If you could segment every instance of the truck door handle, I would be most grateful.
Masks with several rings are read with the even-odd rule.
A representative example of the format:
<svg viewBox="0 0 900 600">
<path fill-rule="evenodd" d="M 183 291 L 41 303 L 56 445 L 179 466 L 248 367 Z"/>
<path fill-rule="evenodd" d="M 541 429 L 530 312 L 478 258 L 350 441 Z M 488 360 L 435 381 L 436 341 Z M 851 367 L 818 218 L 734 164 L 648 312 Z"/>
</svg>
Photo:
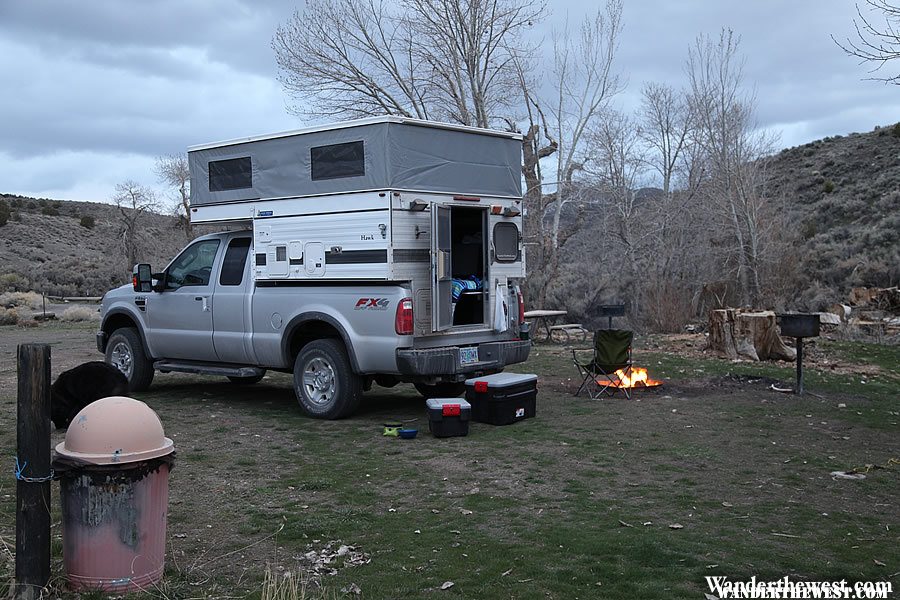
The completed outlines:
<svg viewBox="0 0 900 600">
<path fill-rule="evenodd" d="M 196 302 L 197 301 L 202 301 L 203 299 L 203 297 L 199 296 L 194 298 Z"/>
</svg>

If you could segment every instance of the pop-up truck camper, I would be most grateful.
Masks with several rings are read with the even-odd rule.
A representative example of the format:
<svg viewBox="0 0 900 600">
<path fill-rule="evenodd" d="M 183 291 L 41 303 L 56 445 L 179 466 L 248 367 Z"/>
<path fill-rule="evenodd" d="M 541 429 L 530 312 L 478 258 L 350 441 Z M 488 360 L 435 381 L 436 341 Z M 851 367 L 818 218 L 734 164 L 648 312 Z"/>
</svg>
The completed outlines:
<svg viewBox="0 0 900 600">
<path fill-rule="evenodd" d="M 267 369 L 292 372 L 299 404 L 309 415 L 333 419 L 349 415 L 372 383 L 387 386 L 410 381 L 426 396 L 459 395 L 468 377 L 499 372 L 508 364 L 525 361 L 529 353 L 519 283 L 526 274 L 522 242 L 521 135 L 396 117 L 382 117 L 189 147 L 192 224 L 226 224 L 230 231 L 197 238 L 159 274 L 137 264 L 133 284 L 110 292 L 104 298 L 98 348 L 128 376 L 133 388 L 148 387 L 155 371 L 177 371 L 226 376 L 241 384 L 260 380 Z"/>
</svg>

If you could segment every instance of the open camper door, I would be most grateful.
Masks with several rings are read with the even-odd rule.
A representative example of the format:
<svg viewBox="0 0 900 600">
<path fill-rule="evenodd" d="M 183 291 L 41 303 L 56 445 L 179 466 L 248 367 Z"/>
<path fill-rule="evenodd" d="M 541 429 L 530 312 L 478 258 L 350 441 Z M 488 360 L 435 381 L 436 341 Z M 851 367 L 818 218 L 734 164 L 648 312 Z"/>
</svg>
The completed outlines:
<svg viewBox="0 0 900 600">
<path fill-rule="evenodd" d="M 452 241 L 451 236 L 451 209 L 433 202 L 431 212 L 432 222 L 431 227 L 432 235 L 431 239 L 432 271 L 432 323 L 434 331 L 442 331 L 448 329 L 452 326 L 452 281 L 451 258 Z"/>
</svg>

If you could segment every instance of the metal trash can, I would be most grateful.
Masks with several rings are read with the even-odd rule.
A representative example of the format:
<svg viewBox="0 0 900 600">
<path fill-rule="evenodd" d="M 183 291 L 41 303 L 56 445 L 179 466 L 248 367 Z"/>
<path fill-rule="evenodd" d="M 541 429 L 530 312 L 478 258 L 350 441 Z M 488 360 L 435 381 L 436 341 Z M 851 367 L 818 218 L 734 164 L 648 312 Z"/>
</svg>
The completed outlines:
<svg viewBox="0 0 900 600">
<path fill-rule="evenodd" d="M 156 413 L 141 401 L 116 395 L 93 402 L 77 414 L 68 429 L 64 443 L 57 444 L 53 467 L 61 486 L 62 528 L 64 564 L 70 589 L 121 592 L 146 590 L 162 578 L 164 566 L 168 493 L 168 475 L 174 463 L 174 443 L 165 437 L 162 425 Z"/>
</svg>

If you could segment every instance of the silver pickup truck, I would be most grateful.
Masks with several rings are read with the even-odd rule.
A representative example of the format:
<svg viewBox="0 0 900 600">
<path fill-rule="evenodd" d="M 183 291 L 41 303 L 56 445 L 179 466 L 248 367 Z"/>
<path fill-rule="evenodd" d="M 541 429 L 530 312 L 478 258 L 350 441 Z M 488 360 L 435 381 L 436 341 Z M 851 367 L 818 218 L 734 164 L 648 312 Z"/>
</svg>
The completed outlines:
<svg viewBox="0 0 900 600">
<path fill-rule="evenodd" d="M 531 345 L 521 334 L 523 308 L 518 286 L 510 284 L 507 297 L 519 303 L 519 311 L 509 310 L 509 328 L 502 333 L 485 327 L 422 337 L 416 334 L 413 291 L 409 285 L 388 282 L 260 281 L 253 279 L 252 231 L 212 234 L 194 240 L 160 273 L 151 274 L 150 265 L 136 265 L 132 283 L 107 292 L 101 304 L 101 327 L 97 334 L 97 349 L 127 376 L 132 391 L 148 389 L 156 372 L 183 372 L 223 376 L 237 384 L 254 384 L 270 370 L 292 373 L 294 389 L 300 406 L 309 416 L 332 419 L 351 415 L 372 383 L 389 387 L 402 382 L 413 383 L 424 396 L 454 396 L 462 393 L 464 378 L 501 371 L 505 365 L 526 361 Z"/>
</svg>

